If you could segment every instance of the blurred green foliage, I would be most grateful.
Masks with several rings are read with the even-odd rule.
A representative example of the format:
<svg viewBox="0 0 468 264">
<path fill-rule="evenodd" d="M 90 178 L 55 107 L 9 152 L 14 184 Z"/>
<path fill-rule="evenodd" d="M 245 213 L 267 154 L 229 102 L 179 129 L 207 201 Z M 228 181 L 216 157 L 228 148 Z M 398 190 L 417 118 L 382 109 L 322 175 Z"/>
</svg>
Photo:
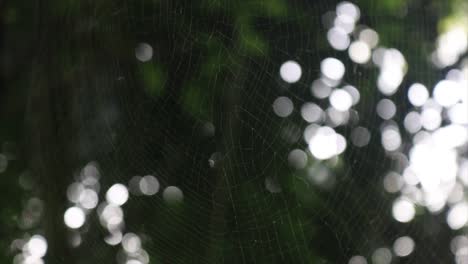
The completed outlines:
<svg viewBox="0 0 468 264">
<path fill-rule="evenodd" d="M 337 1 L 288 1 L 284 0 L 220 1 L 57 1 L 46 3 L 39 1 L 2 1 L 2 67 L 0 103 L 0 139 L 21 142 L 22 155 L 1 175 L 0 208 L 0 248 L 5 249 L 0 255 L 0 263 L 10 263 L 13 256 L 8 249 L 13 239 L 35 231 L 44 232 L 50 243 L 50 252 L 45 263 L 114 263 L 116 250 L 107 248 L 100 237 L 90 237 L 76 253 L 61 251 L 65 246 L 63 230 L 53 232 L 44 227 L 50 219 L 62 219 L 61 211 L 46 210 L 44 221 L 32 230 L 21 230 L 17 225 L 24 199 L 34 196 L 44 198 L 46 207 L 63 208 L 68 204 L 63 197 L 74 171 L 87 161 L 96 159 L 104 165 L 106 177 L 102 185 L 125 180 L 132 174 L 159 171 L 163 184 L 176 184 L 189 189 L 184 205 L 178 208 L 167 208 L 158 197 L 153 201 L 139 201 L 128 206 L 128 227 L 147 235 L 146 245 L 152 263 L 340 263 L 352 254 L 369 253 L 376 246 L 389 241 L 404 230 L 393 224 L 386 208 L 389 202 L 388 195 L 381 192 L 377 176 L 385 170 L 386 162 L 376 165 L 368 159 L 384 160 L 375 138 L 367 151 L 354 150 L 332 167 L 338 181 L 334 190 L 324 190 L 305 184 L 303 173 L 290 169 L 284 161 L 290 146 L 277 135 L 292 124 L 276 120 L 270 111 L 271 103 L 283 91 L 277 80 L 278 67 L 282 61 L 293 58 L 301 61 L 307 81 L 315 78 L 320 60 L 326 56 L 347 57 L 332 50 L 327 44 L 320 16 L 335 7 Z M 418 80 L 431 84 L 439 77 L 427 62 L 427 56 L 433 47 L 439 21 L 443 17 L 441 28 L 459 18 L 458 10 L 466 10 L 466 1 L 362 0 L 357 3 L 362 10 L 362 21 L 379 32 L 382 45 L 400 49 L 409 63 L 407 81 Z M 361 89 L 361 110 L 367 111 L 375 101 L 375 71 L 350 65 L 348 78 Z M 121 122 L 103 129 L 102 135 L 116 134 L 115 142 L 100 134 L 83 139 L 83 130 L 102 129 L 85 121 L 99 114 L 98 106 L 111 101 L 121 113 Z M 36 174 L 37 164 L 60 164 L 37 173 L 39 183 L 33 191 L 21 191 L 17 183 L 20 172 L 28 168 Z M 152 44 L 156 54 L 151 62 L 140 63 L 134 59 L 134 47 L 139 41 Z M 198 123 L 212 121 L 217 129 L 213 142 L 198 138 L 193 132 Z M 276 176 L 284 191 L 276 196 L 264 191 L 264 176 Z M 223 164 L 213 172 L 207 167 L 206 158 L 215 150 L 226 153 Z M 418 239 L 425 239 L 425 222 L 416 222 L 412 228 Z M 372 126 L 374 115 L 364 113 L 362 123 Z M 77 146 L 89 147 L 90 156 L 81 156 Z M 27 143 L 36 138 L 45 145 L 38 149 Z M 51 184 L 56 184 L 57 196 L 46 195 Z M 308 100 L 307 95 L 298 93 L 294 99 L 300 102 Z M 89 233 L 103 232 L 95 222 Z M 429 241 L 426 251 L 440 251 Z M 50 120 L 31 127 L 31 120 Z M 294 89 L 308 90 L 309 83 L 304 83 Z M 50 149 L 56 156 L 43 155 L 43 149 Z M 121 87 L 114 81 L 120 76 L 124 77 Z M 102 141 L 112 141 L 108 150 Z M 52 157 L 57 157 L 56 163 L 47 163 Z M 447 257 L 439 252 L 441 261 Z"/>
</svg>

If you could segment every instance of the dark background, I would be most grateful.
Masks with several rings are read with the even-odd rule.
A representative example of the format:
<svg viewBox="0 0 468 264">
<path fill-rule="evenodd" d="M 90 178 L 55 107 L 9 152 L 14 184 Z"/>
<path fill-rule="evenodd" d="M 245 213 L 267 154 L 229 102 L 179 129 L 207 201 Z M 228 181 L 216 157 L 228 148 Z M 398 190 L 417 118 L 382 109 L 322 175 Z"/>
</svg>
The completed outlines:
<svg viewBox="0 0 468 264">
<path fill-rule="evenodd" d="M 69 205 L 65 193 L 77 170 L 90 161 L 100 163 L 102 191 L 115 182 L 127 183 L 133 175 L 155 174 L 162 186 L 175 185 L 184 190 L 184 204 L 174 207 L 167 206 L 159 195 L 148 197 L 133 197 L 124 205 L 126 229 L 142 235 L 144 247 L 150 255 L 150 263 L 346 263 L 352 255 L 370 256 L 375 249 L 384 246 L 390 247 L 397 236 L 410 235 L 416 243 L 416 250 L 407 258 L 394 258 L 393 263 L 451 263 L 454 258 L 448 247 L 453 234 L 446 224 L 444 214 L 433 216 L 421 209 L 420 216 L 407 225 L 396 222 L 391 215 L 391 205 L 395 195 L 386 193 L 382 184 L 382 176 L 397 162 L 385 156 L 378 134 L 380 122 L 374 110 L 376 102 L 382 97 L 375 88 L 377 69 L 353 64 L 344 52 L 334 51 L 327 42 L 321 16 L 336 7 L 337 1 L 270 0 L 128 1 L 51 0 L 47 1 L 1 1 L 0 140 L 18 156 L 0 176 L 0 263 L 10 263 L 16 253 L 10 249 L 10 242 L 24 234 L 42 233 L 49 243 L 45 263 L 114 263 L 119 248 L 106 245 L 103 240 L 105 232 L 93 215 L 82 232 L 83 242 L 77 249 L 69 246 L 62 214 Z M 324 189 L 303 182 L 305 171 L 292 169 L 286 161 L 289 150 L 307 145 L 298 137 L 286 141 L 284 131 L 294 131 L 305 124 L 299 115 L 286 119 L 277 118 L 271 109 L 272 102 L 280 95 L 288 95 L 296 105 L 315 100 L 309 92 L 310 83 L 320 75 L 319 61 L 330 56 L 341 59 L 347 67 L 346 80 L 360 87 L 361 101 L 356 109 L 360 114 L 360 123 L 370 129 L 373 136 L 367 148 L 355 148 L 350 144 L 337 166 L 330 167 L 337 180 L 332 188 Z M 382 46 L 399 48 L 410 66 L 402 87 L 417 80 L 432 85 L 444 75 L 445 71 L 434 68 L 428 61 L 442 19 L 453 14 L 462 1 L 382 0 L 365 0 L 356 2 L 361 10 L 361 23 L 376 29 Z M 30 197 L 39 197 L 44 203 L 40 221 L 26 230 L 19 225 L 22 209 Z M 278 76 L 279 65 L 290 58 L 299 61 L 304 74 L 298 83 L 286 86 Z M 141 42 L 149 43 L 154 49 L 153 60 L 143 63 L 135 59 L 135 46 Z M 265 177 L 275 177 L 283 188 L 281 193 L 271 194 L 264 187 Z M 403 89 L 393 96 L 400 114 L 410 108 Z M 210 121 L 216 129 L 213 137 L 204 135 L 203 126 Z M 26 189 L 17 182 L 24 172 L 32 184 Z M 215 168 L 210 168 L 208 160 L 215 151 L 220 153 Z M 351 128 L 343 126 L 340 131 L 348 136 Z"/>
</svg>

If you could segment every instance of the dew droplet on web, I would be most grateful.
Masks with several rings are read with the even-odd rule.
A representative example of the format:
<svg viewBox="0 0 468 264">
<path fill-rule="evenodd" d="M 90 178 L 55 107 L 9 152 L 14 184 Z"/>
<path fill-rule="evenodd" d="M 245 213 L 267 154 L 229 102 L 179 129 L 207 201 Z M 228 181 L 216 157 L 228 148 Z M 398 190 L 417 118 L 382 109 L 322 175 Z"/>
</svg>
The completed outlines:
<svg viewBox="0 0 468 264">
<path fill-rule="evenodd" d="M 360 94 L 359 90 L 355 87 L 351 85 L 345 85 L 342 89 L 350 94 L 352 98 L 352 105 L 356 105 L 360 100 Z"/>
<path fill-rule="evenodd" d="M 92 209 L 96 207 L 98 203 L 98 196 L 96 192 L 94 190 L 87 188 L 82 191 L 79 197 L 79 203 L 83 208 L 88 209 Z"/>
<path fill-rule="evenodd" d="M 110 231 L 112 232 L 120 229 L 120 228 L 123 223 L 123 219 L 124 215 L 123 211 L 121 207 L 114 204 L 101 203 L 98 208 L 98 213 L 100 221 L 102 226 L 106 228 Z"/>
<path fill-rule="evenodd" d="M 365 42 L 370 48 L 374 48 L 378 45 L 379 39 L 378 33 L 374 30 L 369 28 L 366 28 L 359 32 L 359 40 Z"/>
<path fill-rule="evenodd" d="M 413 252 L 415 246 L 415 242 L 414 241 L 411 237 L 407 236 L 403 236 L 396 239 L 393 246 L 393 250 L 397 256 L 401 257 L 405 257 L 409 255 Z"/>
<path fill-rule="evenodd" d="M 142 62 L 145 62 L 150 61 L 153 55 L 153 48 L 147 43 L 140 43 L 136 46 L 135 51 L 135 55 L 138 60 Z"/>
<path fill-rule="evenodd" d="M 273 110 L 276 115 L 280 117 L 286 117 L 290 115 L 293 111 L 294 108 L 293 103 L 288 97 L 281 96 L 283 97 L 278 97 L 273 103 Z"/>
<path fill-rule="evenodd" d="M 422 127 L 422 122 L 420 114 L 414 111 L 407 113 L 406 115 L 403 123 L 406 130 L 407 131 L 412 134 L 417 133 Z"/>
<path fill-rule="evenodd" d="M 401 146 L 402 142 L 402 140 L 398 127 L 393 125 L 385 125 L 382 130 L 381 137 L 381 143 L 384 148 L 388 151 L 395 151 Z"/>
<path fill-rule="evenodd" d="M 395 193 L 399 191 L 400 191 L 403 186 L 404 182 L 402 178 L 398 173 L 394 172 L 390 172 L 386 174 L 384 178 L 383 183 L 385 190 L 390 193 Z"/>
<path fill-rule="evenodd" d="M 458 235 L 452 239 L 450 244 L 450 248 L 453 254 L 457 255 L 463 252 L 464 255 L 466 255 L 466 250 L 468 247 L 468 237 L 465 235 Z"/>
<path fill-rule="evenodd" d="M 355 256 L 351 257 L 348 263 L 349 264 L 367 264 L 367 260 L 362 256 L 356 255 L 358 256 Z"/>
<path fill-rule="evenodd" d="M 147 175 L 142 178 L 139 183 L 139 187 L 142 193 L 146 195 L 152 195 L 156 194 L 159 190 L 160 186 L 159 182 L 156 177 L 155 177 L 151 175 Z"/>
<path fill-rule="evenodd" d="M 379 248 L 374 251 L 371 258 L 372 258 L 372 263 L 379 264 L 390 264 L 392 260 L 392 253 L 390 250 L 390 249 L 383 247 L 385 248 Z"/>
<path fill-rule="evenodd" d="M 307 163 L 307 155 L 303 150 L 297 149 L 295 149 L 291 151 L 288 156 L 288 162 L 290 166 L 296 169 L 302 169 L 306 167 Z"/>
<path fill-rule="evenodd" d="M 291 61 L 287 61 L 281 65 L 280 70 L 280 75 L 283 80 L 288 83 L 293 83 L 297 82 L 301 78 L 302 72 L 301 66 L 295 61 L 289 60 Z"/>
<path fill-rule="evenodd" d="M 123 237 L 121 232 L 117 230 L 112 232 L 109 235 L 104 238 L 105 243 L 106 243 L 113 246 L 117 245 L 122 242 L 122 237 Z"/>
<path fill-rule="evenodd" d="M 415 215 L 415 209 L 414 204 L 410 201 L 406 199 L 402 198 L 399 198 L 394 201 L 392 209 L 392 213 L 394 218 L 398 221 L 404 223 L 410 222 L 414 217 Z"/>
<path fill-rule="evenodd" d="M 332 90 L 332 88 L 321 79 L 314 80 L 311 86 L 311 93 L 317 98 L 322 99 L 327 98 L 330 94 Z"/>
<path fill-rule="evenodd" d="M 337 50 L 346 50 L 348 47 L 350 43 L 350 38 L 346 31 L 339 27 L 332 27 L 327 33 L 327 39 L 331 47 Z"/>
<path fill-rule="evenodd" d="M 169 204 L 177 204 L 182 202 L 184 197 L 184 195 L 181 189 L 175 186 L 167 186 L 163 192 L 163 199 Z"/>
<path fill-rule="evenodd" d="M 141 249 L 141 240 L 136 234 L 132 233 L 128 233 L 124 235 L 122 239 L 122 246 L 126 252 L 130 253 L 134 253 Z"/>
<path fill-rule="evenodd" d="M 434 88 L 433 93 L 434 98 L 437 103 L 444 107 L 449 107 L 455 104 L 462 99 L 463 91 L 467 87 L 462 87 L 459 82 L 457 82 L 450 80 L 442 80 L 437 83 Z"/>
<path fill-rule="evenodd" d="M 334 128 L 342 125 L 346 125 L 349 120 L 350 116 L 350 112 L 348 111 L 340 111 L 333 107 L 330 107 L 326 109 L 326 121 L 325 123 L 326 125 Z"/>
<path fill-rule="evenodd" d="M 108 189 L 108 190 L 106 194 L 106 199 L 109 203 L 117 205 L 122 205 L 126 203 L 129 197 L 128 190 L 126 186 L 122 184 L 118 183 L 113 185 Z"/>
<path fill-rule="evenodd" d="M 422 84 L 418 83 L 414 83 L 409 87 L 408 92 L 408 98 L 411 104 L 418 107 L 424 105 L 424 104 L 427 100 L 429 97 L 429 93 L 426 87 Z"/>
<path fill-rule="evenodd" d="M 346 90 L 342 89 L 334 89 L 329 98 L 330 103 L 333 107 L 334 108 L 339 111 L 347 111 L 351 107 L 353 103 L 353 99 L 352 97 Z"/>
<path fill-rule="evenodd" d="M 447 219 L 446 220 L 449 227 L 454 230 L 457 230 L 461 228 L 467 224 L 468 220 L 468 204 L 465 202 L 461 202 L 452 206 L 447 215 Z"/>
<path fill-rule="evenodd" d="M 360 11 L 359 7 L 352 3 L 347 1 L 343 1 L 339 3 L 338 3 L 336 7 L 336 12 L 337 16 L 345 16 L 349 17 L 355 24 L 360 18 Z"/>
<path fill-rule="evenodd" d="M 316 159 L 321 160 L 326 160 L 340 154 L 345 150 L 347 145 L 346 141 L 343 136 L 335 132 L 333 128 L 325 126 L 317 129 L 317 130 L 311 138 L 309 145 L 309 149 L 311 153 Z"/>
<path fill-rule="evenodd" d="M 302 105 L 301 110 L 301 115 L 304 120 L 310 123 L 320 122 L 323 121 L 324 117 L 324 113 L 322 109 L 317 105 L 313 103 L 306 103 Z"/>
<path fill-rule="evenodd" d="M 79 202 L 79 198 L 81 194 L 84 190 L 84 185 L 78 182 L 74 182 L 68 186 L 66 194 L 67 194 L 67 197 L 70 202 L 78 203 Z"/>
<path fill-rule="evenodd" d="M 77 207 L 70 207 L 65 211 L 64 216 L 64 221 L 67 226 L 72 229 L 77 229 L 81 227 L 85 222 L 85 214 L 83 210 L 81 208 Z"/>
<path fill-rule="evenodd" d="M 348 52 L 350 59 L 354 62 L 358 64 L 362 64 L 366 63 L 370 60 L 371 56 L 371 50 L 367 43 L 366 43 L 362 41 L 354 41 L 349 47 Z"/>
<path fill-rule="evenodd" d="M 326 58 L 321 62 L 320 67 L 322 75 L 322 81 L 331 86 L 335 86 L 339 84 L 345 73 L 345 67 L 343 63 L 339 60 L 335 58 Z"/>
<path fill-rule="evenodd" d="M 26 247 L 27 249 L 28 255 L 32 256 L 36 259 L 39 259 L 45 256 L 48 247 L 46 239 L 41 235 L 33 235 L 29 240 L 27 243 Z"/>
<path fill-rule="evenodd" d="M 392 100 L 386 99 L 381 99 L 377 104 L 376 109 L 377 113 L 382 119 L 387 120 L 391 119 L 395 116 L 396 112 L 396 107 Z"/>
</svg>

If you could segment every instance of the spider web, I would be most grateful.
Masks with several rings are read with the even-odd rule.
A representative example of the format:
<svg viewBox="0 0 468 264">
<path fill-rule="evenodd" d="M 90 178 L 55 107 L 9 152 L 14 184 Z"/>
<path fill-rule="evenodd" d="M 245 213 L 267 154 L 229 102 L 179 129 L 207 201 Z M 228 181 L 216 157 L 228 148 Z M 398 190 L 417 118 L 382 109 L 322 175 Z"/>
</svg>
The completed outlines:
<svg viewBox="0 0 468 264">
<path fill-rule="evenodd" d="M 69 163 L 73 170 L 66 179 L 66 190 L 74 182 L 88 186 L 100 198 L 86 209 L 81 202 L 68 201 L 65 208 L 82 208 L 86 221 L 77 227 L 67 229 L 67 238 L 73 256 L 82 258 L 82 263 L 104 263 L 114 258 L 120 263 L 321 263 L 380 263 L 444 263 L 453 258 L 448 246 L 454 234 L 445 224 L 445 214 L 430 215 L 422 206 L 411 223 L 399 223 L 392 214 L 392 207 L 401 190 L 391 193 L 384 189 L 383 178 L 390 170 L 403 175 L 412 136 L 403 133 L 401 147 L 389 151 L 382 147 L 382 128 L 395 124 L 381 119 L 375 109 L 381 99 L 390 97 L 396 108 L 396 115 L 391 118 L 400 128 L 407 112 L 413 109 L 407 97 L 408 87 L 417 81 L 432 86 L 445 76 L 425 61 L 429 52 L 423 48 L 411 54 L 403 54 L 409 69 L 396 91 L 386 96 L 377 89 L 380 68 L 370 62 L 361 65 L 350 59 L 346 50 L 336 51 L 327 40 L 328 27 L 325 15 L 336 8 L 338 2 L 318 2 L 296 1 L 286 4 L 255 1 L 250 3 L 202 1 L 186 3 L 125 2 L 94 7 L 94 15 L 76 24 L 97 33 L 97 41 L 84 48 L 83 57 L 77 60 L 76 78 L 66 83 L 77 89 L 64 94 L 67 98 L 61 101 L 66 114 L 58 113 L 60 148 L 69 149 Z M 346 71 L 339 84 L 329 85 L 332 91 L 350 84 L 360 91 L 360 101 L 349 109 L 347 121 L 337 124 L 323 113 L 321 122 L 306 122 L 302 116 L 301 105 L 312 103 L 324 110 L 331 109 L 329 97 L 317 98 L 311 91 L 313 82 L 323 77 L 321 62 L 327 58 L 336 58 L 342 62 Z M 410 51 L 422 43 L 436 39 L 436 21 L 425 16 L 420 20 L 402 17 L 373 14 L 380 2 L 365 1 L 362 10 L 358 24 L 385 30 L 379 45 Z M 315 155 L 310 136 L 303 135 L 311 123 L 329 127 L 347 140 L 344 152 L 322 159 Z M 280 67 L 287 61 L 299 62 L 301 73 L 298 81 L 288 82 L 280 73 Z M 409 256 L 399 256 L 394 247 L 395 239 L 409 235 L 417 246 Z M 362 146 L 353 146 L 352 134 L 356 127 L 367 128 L 371 139 Z M 124 197 L 117 187 L 115 198 L 108 193 L 120 182 L 131 195 L 121 203 L 117 199 Z M 111 217 L 122 213 L 122 219 L 114 226 L 105 215 L 106 207 Z M 151 175 L 157 181 L 142 187 L 142 176 Z M 98 171 L 92 184 L 86 185 L 89 169 Z M 275 109 L 275 100 L 280 97 L 290 100 Z M 61 33 L 66 42 L 78 38 L 70 33 Z M 142 242 L 138 250 L 132 251 L 133 242 L 135 237 Z M 74 57 L 82 54 L 72 49 L 64 49 Z M 45 257 L 53 263 L 67 260 Z M 413 32 L 412 39 L 401 38 Z M 132 187 L 132 181 L 138 181 L 138 188 Z M 293 108 L 284 112 L 291 102 Z"/>
</svg>

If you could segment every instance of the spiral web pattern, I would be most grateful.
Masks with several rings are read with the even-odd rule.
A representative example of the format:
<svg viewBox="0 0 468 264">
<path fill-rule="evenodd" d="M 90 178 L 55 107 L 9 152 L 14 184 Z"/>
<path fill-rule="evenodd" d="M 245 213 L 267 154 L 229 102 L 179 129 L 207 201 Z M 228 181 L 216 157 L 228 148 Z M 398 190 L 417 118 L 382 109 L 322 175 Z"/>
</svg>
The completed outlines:
<svg viewBox="0 0 468 264">
<path fill-rule="evenodd" d="M 78 86 L 88 87 L 74 95 L 78 102 L 71 102 L 72 115 L 77 121 L 70 145 L 79 160 L 67 184 L 67 204 L 62 220 L 67 228 L 67 242 L 72 249 L 87 254 L 93 263 L 100 263 L 115 255 L 116 262 L 131 264 L 154 263 L 312 263 L 316 261 L 357 264 L 374 263 L 438 263 L 451 259 L 465 264 L 468 239 L 461 231 L 468 221 L 468 207 L 463 194 L 468 183 L 466 149 L 468 140 L 466 115 L 468 78 L 466 28 L 455 27 L 438 36 L 429 62 L 410 64 L 422 58 L 398 50 L 409 46 L 407 39 L 400 39 L 398 26 L 386 21 L 394 19 L 371 14 L 349 2 L 287 5 L 294 18 L 279 19 L 281 12 L 261 1 L 250 4 L 230 2 L 224 7 L 204 0 L 202 4 L 127 4 L 102 11 L 104 19 L 121 19 L 124 26 L 101 27 L 103 32 L 132 31 L 134 38 L 122 44 L 129 50 L 123 58 L 104 63 L 93 61 L 95 67 L 83 73 L 94 74 L 93 80 L 78 80 Z M 47 253 L 47 238 L 37 226 L 25 224 L 32 235 L 14 241 L 16 263 L 40 263 Z M 241 10 L 236 20 L 221 16 L 213 24 L 199 13 L 211 9 Z M 418 32 L 415 42 L 437 35 L 421 23 L 407 27 Z M 441 238 L 413 222 L 427 218 L 429 229 L 436 226 L 447 234 Z M 35 197 L 24 210 L 42 210 L 43 202 Z M 386 39 L 379 39 L 378 27 L 383 22 L 387 27 Z M 164 40 L 155 39 L 156 32 L 166 32 Z M 251 33 L 250 23 L 262 34 Z M 92 48 L 90 53 L 98 53 L 102 47 Z M 266 12 L 263 16 L 256 17 L 256 12 Z M 173 21 L 167 14 L 180 17 Z"/>
</svg>

